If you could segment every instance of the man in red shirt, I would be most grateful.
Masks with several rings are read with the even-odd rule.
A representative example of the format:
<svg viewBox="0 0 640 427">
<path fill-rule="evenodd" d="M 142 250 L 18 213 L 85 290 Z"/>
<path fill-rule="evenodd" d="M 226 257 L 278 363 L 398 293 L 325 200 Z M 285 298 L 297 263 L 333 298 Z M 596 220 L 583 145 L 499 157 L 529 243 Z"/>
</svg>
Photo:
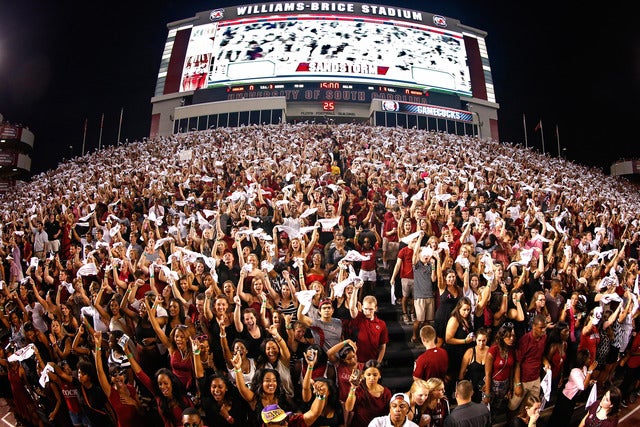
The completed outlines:
<svg viewBox="0 0 640 427">
<path fill-rule="evenodd" d="M 426 325 L 420 329 L 420 338 L 426 349 L 415 361 L 413 375 L 414 379 L 420 379 L 427 380 L 433 377 L 441 379 L 444 383 L 448 367 L 448 355 L 445 349 L 436 346 L 436 330 L 430 325 Z"/>
<path fill-rule="evenodd" d="M 352 318 L 349 324 L 353 334 L 353 338 L 357 343 L 357 351 L 356 353 L 358 361 L 364 363 L 371 359 L 374 359 L 381 363 L 384 357 L 386 350 L 386 346 L 389 340 L 386 323 L 375 315 L 377 308 L 377 300 L 373 295 L 364 296 L 361 310 L 357 309 L 358 292 L 354 291 L 351 296 L 349 303 L 350 313 Z"/>
<path fill-rule="evenodd" d="M 404 324 L 409 324 L 415 320 L 415 315 L 413 312 L 413 288 L 414 282 L 413 259 L 415 239 L 406 246 L 401 249 L 398 253 L 398 257 L 389 282 L 393 285 L 399 272 L 400 276 L 402 289 L 402 314 Z"/>
<path fill-rule="evenodd" d="M 544 315 L 539 314 L 534 317 L 532 330 L 524 335 L 519 341 L 516 350 L 516 362 L 514 370 L 514 392 L 509 402 L 508 406 L 510 411 L 516 411 L 519 407 L 522 401 L 528 392 L 537 397 L 540 397 L 540 375 L 541 369 L 544 364 L 545 371 L 551 369 L 550 365 L 544 354 L 546 339 L 546 319 Z"/>
<path fill-rule="evenodd" d="M 398 221 L 400 217 L 400 206 L 394 206 L 391 211 L 392 212 L 386 211 L 384 218 L 383 231 L 382 236 L 383 240 L 382 253 L 383 265 L 385 269 L 390 268 L 389 263 L 395 261 L 399 248 L 398 233 L 397 235 L 398 227 Z"/>
</svg>

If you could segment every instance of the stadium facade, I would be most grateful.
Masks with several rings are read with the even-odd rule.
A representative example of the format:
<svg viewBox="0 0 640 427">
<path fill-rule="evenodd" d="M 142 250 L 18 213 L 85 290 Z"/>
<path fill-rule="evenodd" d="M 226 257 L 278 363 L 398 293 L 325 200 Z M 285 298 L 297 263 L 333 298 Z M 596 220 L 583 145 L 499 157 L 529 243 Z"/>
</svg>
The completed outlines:
<svg viewBox="0 0 640 427">
<path fill-rule="evenodd" d="M 0 193 L 6 193 L 12 190 L 18 182 L 27 180 L 31 172 L 31 155 L 33 151 L 35 136 L 28 128 L 20 124 L 13 124 L 4 120 L 4 116 L 0 113 Z"/>
<path fill-rule="evenodd" d="M 211 128 L 299 121 L 365 122 L 375 125 L 426 129 L 499 140 L 497 114 L 499 106 L 496 102 L 488 53 L 485 42 L 486 33 L 445 16 L 398 7 L 347 2 L 294 1 L 250 4 L 204 11 L 184 20 L 169 23 L 167 39 L 163 53 L 152 103 L 151 137 Z"/>
</svg>

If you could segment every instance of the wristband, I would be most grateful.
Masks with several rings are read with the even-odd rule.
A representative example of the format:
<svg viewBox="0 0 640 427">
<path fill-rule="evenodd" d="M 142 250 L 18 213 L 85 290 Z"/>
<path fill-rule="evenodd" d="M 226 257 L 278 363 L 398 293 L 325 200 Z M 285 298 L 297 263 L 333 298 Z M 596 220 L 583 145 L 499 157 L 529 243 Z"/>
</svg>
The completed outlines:
<svg viewBox="0 0 640 427">
<path fill-rule="evenodd" d="M 588 370 L 587 373 L 587 374 L 591 374 L 594 372 L 592 370 Z"/>
<path fill-rule="evenodd" d="M 308 366 L 307 369 L 307 371 L 313 371 L 314 367 L 313 369 L 313 366 Z"/>
<path fill-rule="evenodd" d="M 101 349 L 101 347 L 97 347 L 96 345 L 95 349 L 96 351 L 100 351 Z"/>
<path fill-rule="evenodd" d="M 152 304 L 152 309 L 154 309 L 154 311 L 157 307 L 157 306 L 155 303 L 153 306 Z"/>
<path fill-rule="evenodd" d="M 226 334 L 220 334 L 220 338 L 226 338 Z"/>
<path fill-rule="evenodd" d="M 242 373 L 242 369 L 234 369 L 234 372 L 237 373 Z"/>
<path fill-rule="evenodd" d="M 291 324 L 287 324 L 289 325 L 285 325 L 285 329 L 289 330 L 294 328 L 293 327 Z"/>
<path fill-rule="evenodd" d="M 128 353 L 126 354 L 127 358 L 131 359 L 129 358 L 133 358 L 133 354 L 132 353 Z"/>
<path fill-rule="evenodd" d="M 522 382 L 519 382 L 517 383 L 514 384 L 515 387 L 522 386 Z"/>
<path fill-rule="evenodd" d="M 227 422 L 231 424 L 235 423 L 234 422 L 234 419 L 230 414 L 226 419 Z"/>
<path fill-rule="evenodd" d="M 343 342 L 343 346 L 347 346 L 348 344 L 347 340 L 344 340 Z"/>
<path fill-rule="evenodd" d="M 317 399 L 322 401 L 326 399 L 326 396 L 322 395 L 316 395 Z"/>
<path fill-rule="evenodd" d="M 193 353 L 195 355 L 200 355 L 201 350 L 199 348 L 198 350 L 194 350 Z"/>
</svg>

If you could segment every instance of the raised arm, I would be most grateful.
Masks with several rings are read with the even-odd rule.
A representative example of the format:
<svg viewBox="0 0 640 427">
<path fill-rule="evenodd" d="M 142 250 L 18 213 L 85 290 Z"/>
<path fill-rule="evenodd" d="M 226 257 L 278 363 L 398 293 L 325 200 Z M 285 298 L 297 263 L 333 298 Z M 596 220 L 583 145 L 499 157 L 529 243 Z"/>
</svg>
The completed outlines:
<svg viewBox="0 0 640 427">
<path fill-rule="evenodd" d="M 102 364 L 102 358 L 101 354 L 102 346 L 102 333 L 94 330 L 95 354 L 95 362 L 98 379 L 101 387 L 107 398 L 109 398 L 112 389 L 107 377 L 104 371 Z"/>
<path fill-rule="evenodd" d="M 171 344 L 169 339 L 165 333 L 160 326 L 157 319 L 156 314 L 156 307 L 162 303 L 162 296 L 157 294 L 153 306 L 147 309 L 148 318 L 157 336 L 160 341 L 167 349 L 171 349 Z"/>
</svg>

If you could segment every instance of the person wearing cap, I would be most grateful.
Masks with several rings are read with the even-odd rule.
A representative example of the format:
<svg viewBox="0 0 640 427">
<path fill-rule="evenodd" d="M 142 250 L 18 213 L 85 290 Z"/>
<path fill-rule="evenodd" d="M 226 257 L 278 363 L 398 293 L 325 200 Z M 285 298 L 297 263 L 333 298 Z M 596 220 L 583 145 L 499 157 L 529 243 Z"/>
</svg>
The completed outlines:
<svg viewBox="0 0 640 427">
<path fill-rule="evenodd" d="M 331 298 L 324 298 L 320 300 L 318 307 L 318 311 L 320 314 L 320 319 L 312 319 L 304 313 L 304 305 L 299 303 L 297 316 L 300 322 L 307 327 L 313 327 L 318 328 L 323 332 L 324 342 L 321 344 L 325 352 L 342 340 L 342 320 L 333 317 L 334 309 Z"/>
<path fill-rule="evenodd" d="M 474 391 L 471 381 L 467 380 L 462 380 L 457 383 L 455 392 L 456 396 L 457 405 L 445 419 L 444 424 L 445 427 L 491 427 L 491 418 L 489 410 L 486 405 L 480 403 L 476 403 L 471 400 Z"/>
<path fill-rule="evenodd" d="M 304 413 L 298 413 L 286 412 L 277 404 L 266 405 L 261 412 L 262 427 L 278 426 L 299 427 L 309 427 L 315 422 L 322 413 L 325 406 L 327 397 L 326 393 L 327 387 L 315 387 L 315 397 L 308 411 Z"/>
<path fill-rule="evenodd" d="M 376 417 L 369 423 L 368 427 L 416 427 L 419 425 L 408 419 L 408 415 L 410 407 L 410 400 L 408 395 L 404 393 L 395 393 L 391 398 L 390 403 L 389 414 L 387 415 Z"/>
</svg>

